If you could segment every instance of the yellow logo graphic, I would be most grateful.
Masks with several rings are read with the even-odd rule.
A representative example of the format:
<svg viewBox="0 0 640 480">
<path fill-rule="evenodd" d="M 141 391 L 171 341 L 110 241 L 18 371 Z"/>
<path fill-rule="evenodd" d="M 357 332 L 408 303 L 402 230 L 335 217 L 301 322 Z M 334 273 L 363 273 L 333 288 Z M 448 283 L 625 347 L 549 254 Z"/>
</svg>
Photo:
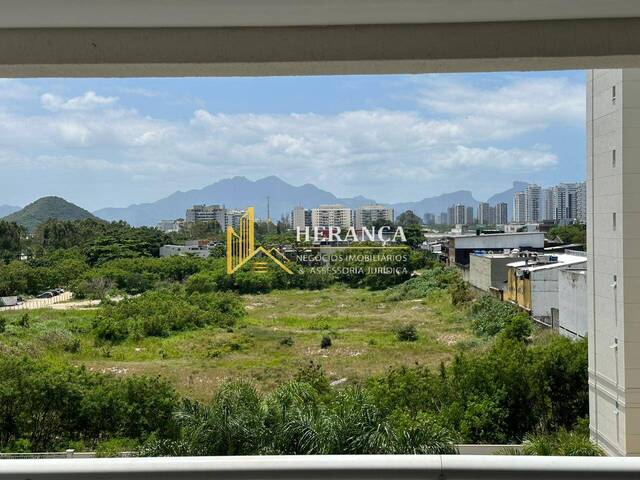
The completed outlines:
<svg viewBox="0 0 640 480">
<path fill-rule="evenodd" d="M 239 226 L 239 233 L 236 233 L 232 226 L 227 226 L 226 237 L 227 235 L 227 250 L 226 254 L 227 264 L 227 273 L 231 274 L 237 271 L 255 257 L 253 264 L 253 271 L 260 273 L 264 273 L 268 271 L 268 260 L 272 261 L 287 273 L 294 274 L 289 268 L 276 258 L 276 254 L 285 260 L 287 259 L 277 249 L 273 248 L 268 251 L 262 246 L 255 247 L 254 226 L 254 207 L 249 207 L 241 218 Z"/>
</svg>

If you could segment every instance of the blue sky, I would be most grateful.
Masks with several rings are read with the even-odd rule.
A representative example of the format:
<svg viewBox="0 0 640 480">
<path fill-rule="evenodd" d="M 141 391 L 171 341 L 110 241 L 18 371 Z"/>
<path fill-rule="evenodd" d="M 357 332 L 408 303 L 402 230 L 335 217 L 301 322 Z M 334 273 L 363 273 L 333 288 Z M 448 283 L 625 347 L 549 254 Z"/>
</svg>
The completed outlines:
<svg viewBox="0 0 640 480">
<path fill-rule="evenodd" d="M 22 206 L 44 195 L 58 195 L 91 210 L 156 200 L 176 191 L 202 187 L 223 178 L 240 175 L 255 179 L 274 174 L 295 185 L 311 183 L 341 196 L 364 195 L 382 202 L 411 201 L 460 189 L 469 189 L 480 200 L 509 187 L 514 179 L 547 184 L 585 179 L 585 73 L 576 70 L 563 72 L 256 78 L 90 79 L 56 79 L 0 80 L 0 203 Z"/>
</svg>

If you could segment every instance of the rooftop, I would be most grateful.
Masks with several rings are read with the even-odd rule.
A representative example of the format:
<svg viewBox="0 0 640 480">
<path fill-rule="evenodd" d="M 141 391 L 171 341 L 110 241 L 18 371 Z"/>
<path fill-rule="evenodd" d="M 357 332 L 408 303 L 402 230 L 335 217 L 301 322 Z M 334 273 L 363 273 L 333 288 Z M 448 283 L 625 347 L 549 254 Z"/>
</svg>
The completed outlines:
<svg viewBox="0 0 640 480">
<path fill-rule="evenodd" d="M 556 259 L 557 261 L 546 263 L 537 263 L 534 257 L 524 260 L 511 263 L 506 266 L 512 267 L 531 272 L 540 270 L 564 267 L 587 262 L 586 256 L 573 255 L 567 254 L 560 254 L 548 256 L 547 254 L 547 258 L 551 257 Z"/>
</svg>

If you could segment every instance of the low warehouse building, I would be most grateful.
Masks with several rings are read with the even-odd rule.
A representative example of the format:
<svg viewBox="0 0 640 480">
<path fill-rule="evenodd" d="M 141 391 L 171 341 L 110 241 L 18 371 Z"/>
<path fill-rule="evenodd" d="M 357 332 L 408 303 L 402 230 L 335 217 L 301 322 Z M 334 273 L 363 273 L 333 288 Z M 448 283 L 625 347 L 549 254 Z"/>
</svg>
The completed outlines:
<svg viewBox="0 0 640 480">
<path fill-rule="evenodd" d="M 503 292 L 507 286 L 507 265 L 517 259 L 511 253 L 490 253 L 478 252 L 470 255 L 469 271 L 468 278 L 470 285 L 482 291 L 491 293 L 502 300 Z"/>
<path fill-rule="evenodd" d="M 530 313 L 533 317 L 551 325 L 552 309 L 559 309 L 559 291 L 558 280 L 560 270 L 570 266 L 586 266 L 587 258 L 580 255 L 563 254 L 557 255 L 540 255 L 532 254 L 522 260 L 508 264 L 507 279 L 507 288 L 504 294 L 504 299 L 518 305 Z"/>
</svg>

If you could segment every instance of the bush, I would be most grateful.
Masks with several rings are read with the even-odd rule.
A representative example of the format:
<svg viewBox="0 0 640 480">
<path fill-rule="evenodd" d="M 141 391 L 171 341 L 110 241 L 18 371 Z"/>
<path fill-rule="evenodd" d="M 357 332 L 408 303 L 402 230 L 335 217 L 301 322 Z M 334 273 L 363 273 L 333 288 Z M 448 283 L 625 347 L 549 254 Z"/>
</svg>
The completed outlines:
<svg viewBox="0 0 640 480">
<path fill-rule="evenodd" d="M 123 379 L 108 375 L 89 372 L 82 367 L 53 365 L 49 363 L 26 358 L 0 357 L 0 450 L 19 448 L 32 451 L 54 451 L 66 448 L 73 442 L 83 440 L 89 445 L 103 438 L 126 437 L 142 442 L 153 433 L 162 438 L 174 434 L 173 412 L 177 402 L 177 396 L 168 383 L 157 378 L 139 376 Z"/>
<path fill-rule="evenodd" d="M 521 311 L 518 307 L 510 303 L 504 302 L 488 295 L 484 295 L 477 300 L 473 305 L 471 310 L 472 318 L 472 328 L 477 335 L 484 337 L 491 337 L 496 335 L 505 328 L 506 324 L 513 321 L 517 317 L 526 319 L 527 315 Z M 521 329 L 523 323 L 517 322 Z"/>
<path fill-rule="evenodd" d="M 396 330 L 396 336 L 399 341 L 404 342 L 410 342 L 417 341 L 419 337 L 418 336 L 417 328 L 413 325 L 409 324 L 408 325 L 404 325 L 400 327 Z"/>
<path fill-rule="evenodd" d="M 109 341 L 121 341 L 128 337 L 167 336 L 174 332 L 203 327 L 207 325 L 213 325 L 221 327 L 229 327 L 245 314 L 241 298 L 229 292 L 195 293 L 188 295 L 180 289 L 147 292 L 141 296 L 127 299 L 115 304 L 107 304 L 102 308 L 93 325 L 97 339 Z"/>
<path fill-rule="evenodd" d="M 397 301 L 418 299 L 425 298 L 434 291 L 448 290 L 451 285 L 462 281 L 458 271 L 452 268 L 445 268 L 437 266 L 425 271 L 420 275 L 414 277 L 399 285 L 388 290 L 386 294 L 387 299 L 391 301 Z"/>
<path fill-rule="evenodd" d="M 329 348 L 332 344 L 332 341 L 330 337 L 325 335 L 326 336 L 323 336 L 320 343 L 320 347 L 323 349 Z"/>
<path fill-rule="evenodd" d="M 95 453 L 97 458 L 102 458 L 119 457 L 123 453 L 137 452 L 139 444 L 136 440 L 127 438 L 115 438 L 113 439 L 103 440 L 98 443 Z"/>
<path fill-rule="evenodd" d="M 290 347 L 294 345 L 294 341 L 292 337 L 290 336 L 286 336 L 288 337 L 285 337 L 280 340 L 280 345 Z"/>
</svg>

